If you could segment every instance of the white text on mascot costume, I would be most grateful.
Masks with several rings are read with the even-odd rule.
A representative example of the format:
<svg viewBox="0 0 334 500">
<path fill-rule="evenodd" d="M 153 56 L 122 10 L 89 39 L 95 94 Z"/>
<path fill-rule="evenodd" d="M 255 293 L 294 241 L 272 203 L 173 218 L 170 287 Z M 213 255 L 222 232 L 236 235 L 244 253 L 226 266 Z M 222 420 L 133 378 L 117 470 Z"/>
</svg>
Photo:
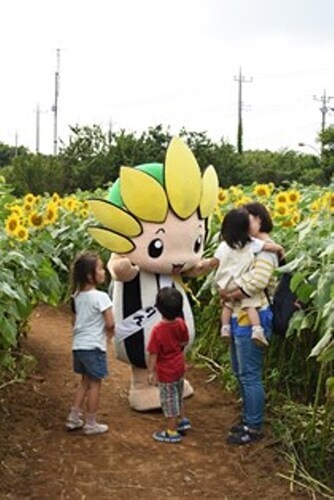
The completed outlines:
<svg viewBox="0 0 334 500">
<path fill-rule="evenodd" d="M 189 330 L 190 340 L 188 348 L 192 343 L 195 335 L 193 316 L 189 302 L 182 286 L 181 274 L 195 268 L 200 262 L 203 251 L 207 220 L 213 211 L 217 200 L 218 182 L 214 168 L 210 165 L 202 175 L 196 160 L 189 148 L 179 138 L 173 138 L 166 152 L 165 164 L 151 163 L 134 167 L 121 167 L 119 178 L 111 188 L 108 200 L 90 200 L 90 206 L 101 227 L 90 227 L 90 233 L 97 242 L 112 252 L 108 267 L 114 281 L 113 294 L 114 314 L 116 323 L 115 346 L 117 358 L 130 364 L 132 369 L 132 378 L 129 396 L 130 405 L 139 412 L 160 407 L 158 388 L 147 383 L 146 349 L 152 327 L 162 318 L 154 306 L 157 291 L 164 286 L 175 286 L 183 295 L 183 314 Z M 185 380 L 185 397 L 194 393 L 191 385 Z"/>
</svg>

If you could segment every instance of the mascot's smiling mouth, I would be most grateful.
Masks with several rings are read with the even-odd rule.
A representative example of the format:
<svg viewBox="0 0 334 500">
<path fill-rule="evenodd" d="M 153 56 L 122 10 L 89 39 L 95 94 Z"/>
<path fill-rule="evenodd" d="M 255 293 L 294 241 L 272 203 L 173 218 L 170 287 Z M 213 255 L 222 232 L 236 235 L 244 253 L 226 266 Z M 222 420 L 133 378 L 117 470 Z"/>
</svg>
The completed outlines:
<svg viewBox="0 0 334 500">
<path fill-rule="evenodd" d="M 180 274 L 183 269 L 184 265 L 185 264 L 173 264 L 172 267 L 172 274 Z"/>
</svg>

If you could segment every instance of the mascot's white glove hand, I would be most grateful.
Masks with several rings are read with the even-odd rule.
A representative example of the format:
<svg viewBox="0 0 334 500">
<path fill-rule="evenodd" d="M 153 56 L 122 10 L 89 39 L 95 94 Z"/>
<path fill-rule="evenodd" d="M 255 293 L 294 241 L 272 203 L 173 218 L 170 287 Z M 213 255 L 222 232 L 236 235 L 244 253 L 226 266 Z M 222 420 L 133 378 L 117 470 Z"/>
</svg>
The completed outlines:
<svg viewBox="0 0 334 500">
<path fill-rule="evenodd" d="M 186 276 L 191 277 L 197 277 L 208 273 L 219 266 L 219 260 L 213 257 L 212 258 L 202 259 L 194 266 L 185 273 Z"/>
<path fill-rule="evenodd" d="M 113 255 L 109 261 L 107 266 L 109 271 L 111 275 L 114 280 L 127 282 L 133 280 L 139 272 L 139 266 L 132 264 L 129 258 L 124 256 L 118 255 Z"/>
</svg>

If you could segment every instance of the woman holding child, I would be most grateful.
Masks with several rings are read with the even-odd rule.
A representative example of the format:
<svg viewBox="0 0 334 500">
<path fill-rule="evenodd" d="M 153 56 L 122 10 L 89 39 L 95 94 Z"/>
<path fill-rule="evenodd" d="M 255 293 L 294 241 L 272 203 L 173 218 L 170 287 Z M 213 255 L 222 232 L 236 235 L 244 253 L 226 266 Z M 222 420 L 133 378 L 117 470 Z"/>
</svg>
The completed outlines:
<svg viewBox="0 0 334 500">
<path fill-rule="evenodd" d="M 237 287 L 233 290 L 220 290 L 220 294 L 224 303 L 233 304 L 231 323 L 231 333 L 230 346 L 232 369 L 238 381 L 242 402 L 242 412 L 240 422 L 232 427 L 226 443 L 241 445 L 255 441 L 263 437 L 261 430 L 263 422 L 265 400 L 265 396 L 262 379 L 263 363 L 265 348 L 252 339 L 252 325 L 247 313 L 241 305 L 244 299 L 256 296 L 259 302 L 256 308 L 265 337 L 269 340 L 271 333 L 272 314 L 267 297 L 273 289 L 273 274 L 278 265 L 278 254 L 264 246 L 260 252 L 254 256 L 254 261 L 252 267 L 238 278 Z M 243 208 L 249 213 L 249 233 L 251 237 L 268 242 L 270 241 L 269 234 L 273 228 L 272 220 L 266 208 L 258 202 L 245 204 Z"/>
</svg>

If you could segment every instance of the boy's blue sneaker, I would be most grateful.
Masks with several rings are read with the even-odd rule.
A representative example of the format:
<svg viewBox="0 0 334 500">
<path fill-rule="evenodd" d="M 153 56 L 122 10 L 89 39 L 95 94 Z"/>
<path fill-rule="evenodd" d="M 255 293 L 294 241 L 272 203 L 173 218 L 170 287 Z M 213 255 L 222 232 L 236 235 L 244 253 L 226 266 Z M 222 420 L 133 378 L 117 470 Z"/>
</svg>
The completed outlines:
<svg viewBox="0 0 334 500">
<path fill-rule="evenodd" d="M 182 438 L 182 437 L 178 432 L 172 433 L 171 434 L 168 430 L 166 431 L 154 432 L 153 437 L 156 441 L 168 443 L 177 443 L 181 442 Z"/>
<path fill-rule="evenodd" d="M 187 431 L 191 429 L 191 424 L 189 419 L 185 417 L 179 422 L 177 429 L 178 432 L 183 432 Z"/>
</svg>

